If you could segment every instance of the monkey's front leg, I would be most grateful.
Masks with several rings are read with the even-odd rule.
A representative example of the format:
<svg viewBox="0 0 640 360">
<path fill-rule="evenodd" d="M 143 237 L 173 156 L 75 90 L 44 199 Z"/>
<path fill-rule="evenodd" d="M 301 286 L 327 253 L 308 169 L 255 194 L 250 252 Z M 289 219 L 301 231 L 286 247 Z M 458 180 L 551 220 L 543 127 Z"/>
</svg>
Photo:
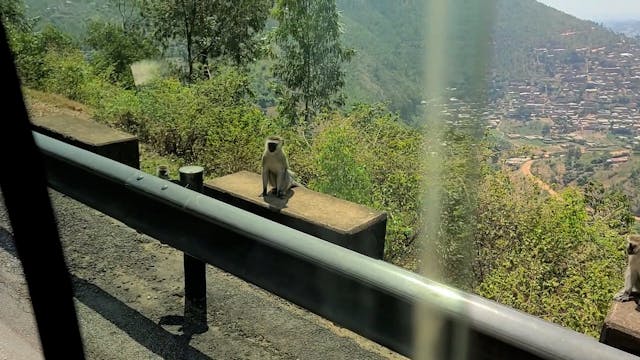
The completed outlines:
<svg viewBox="0 0 640 360">
<path fill-rule="evenodd" d="M 627 268 L 625 272 L 625 284 L 624 288 L 619 291 L 614 297 L 614 300 L 622 302 L 628 301 L 632 299 L 631 295 L 633 290 L 633 286 L 638 279 L 638 275 L 636 271 L 632 272 Z"/>
<path fill-rule="evenodd" d="M 263 167 L 262 176 L 262 182 L 263 186 L 262 188 L 262 192 L 260 196 L 265 197 L 267 194 L 267 186 L 268 182 L 269 174 L 267 169 Z"/>
<path fill-rule="evenodd" d="M 276 187 L 277 191 L 276 194 L 278 198 L 283 198 L 285 194 L 284 194 L 287 189 L 284 187 L 286 187 L 285 183 L 287 172 L 287 168 L 285 168 L 277 174 L 277 182 Z"/>
</svg>

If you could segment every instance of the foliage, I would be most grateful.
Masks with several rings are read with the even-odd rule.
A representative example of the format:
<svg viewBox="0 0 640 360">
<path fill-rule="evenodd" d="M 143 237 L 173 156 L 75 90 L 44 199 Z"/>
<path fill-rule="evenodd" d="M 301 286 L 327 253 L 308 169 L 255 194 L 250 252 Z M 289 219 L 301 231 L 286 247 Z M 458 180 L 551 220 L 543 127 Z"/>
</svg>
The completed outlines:
<svg viewBox="0 0 640 360">
<path fill-rule="evenodd" d="M 409 251 L 415 237 L 415 231 L 419 223 L 420 195 L 422 176 L 420 157 L 422 138 L 421 133 L 403 124 L 398 117 L 387 112 L 382 105 L 373 106 L 360 104 L 344 116 L 337 113 L 321 114 L 314 123 L 313 137 L 310 152 L 313 163 L 311 167 L 311 175 L 302 174 L 304 178 L 309 178 L 309 188 L 386 211 L 388 216 L 385 255 L 387 259 L 400 261 Z M 299 162 L 292 162 L 294 167 Z"/>
<path fill-rule="evenodd" d="M 584 191 L 586 204 L 590 213 L 593 218 L 603 222 L 611 228 L 621 234 L 625 234 L 629 232 L 634 222 L 634 219 L 630 210 L 630 198 L 618 189 L 605 189 L 602 183 L 590 181 L 584 186 Z"/>
<path fill-rule="evenodd" d="M 443 147 L 439 150 L 442 166 L 440 174 L 427 176 L 428 182 L 425 186 L 439 189 L 440 215 L 437 232 L 437 239 L 434 250 L 438 254 L 435 258 L 441 270 L 441 275 L 445 281 L 455 286 L 470 291 L 474 275 L 470 263 L 477 257 L 472 245 L 474 233 L 473 225 L 476 221 L 476 212 L 479 205 L 477 197 L 482 176 L 489 171 L 488 164 L 490 146 L 482 130 L 478 127 L 482 122 L 474 120 L 458 123 L 454 126 L 446 126 L 443 130 L 442 139 L 435 139 L 443 143 Z M 433 149 L 433 138 L 429 135 L 427 145 L 429 149 Z M 440 184 L 432 183 L 434 180 Z"/>
<path fill-rule="evenodd" d="M 357 0 L 336 0 L 337 7 L 340 11 L 340 21 L 344 23 L 343 43 L 357 52 L 353 60 L 345 64 L 345 91 L 347 104 L 388 102 L 390 111 L 398 112 L 405 121 L 410 121 L 416 113 L 422 99 L 420 90 L 424 88 L 425 76 L 424 72 L 428 48 L 425 42 L 425 29 L 432 21 L 425 6 L 426 2 L 413 0 L 394 1 L 386 0 L 367 1 Z M 618 36 L 597 24 L 572 17 L 532 0 L 496 0 L 495 10 L 494 43 L 491 69 L 497 80 L 509 80 L 530 79 L 546 75 L 544 66 L 537 62 L 530 49 L 542 47 L 565 48 L 596 47 L 617 42 Z M 112 1 L 83 0 L 70 2 L 47 0 L 28 0 L 27 16 L 43 18 L 78 39 L 84 34 L 87 19 L 96 19 L 111 22 L 118 20 L 118 12 Z M 256 3 L 218 0 L 219 5 L 226 9 L 233 4 L 238 11 L 227 17 L 240 21 L 236 15 L 257 13 L 267 16 L 271 1 Z M 228 27 L 225 33 L 234 38 L 242 35 L 234 35 L 233 31 L 254 31 L 247 27 Z M 175 49 L 177 42 L 167 37 L 167 45 Z M 576 31 L 573 36 L 559 36 L 567 30 Z M 167 24 L 168 31 L 179 30 Z M 201 7 L 206 2 L 198 2 Z M 471 59 L 475 56 L 465 56 Z"/>
<path fill-rule="evenodd" d="M 19 28 L 25 26 L 26 22 L 24 10 L 24 5 L 22 0 L 4 0 L 0 2 L 0 21 L 6 26 L 11 25 Z"/>
<path fill-rule="evenodd" d="M 331 108 L 332 103 L 342 104 L 342 97 L 332 98 L 343 87 L 345 74 L 341 64 L 349 61 L 353 54 L 352 50 L 344 48 L 340 41 L 340 31 L 339 18 L 334 0 L 299 1 L 293 0 L 278 0 L 272 15 L 278 24 L 271 34 L 277 48 L 273 53 L 275 61 L 273 71 L 280 84 L 278 88 L 280 113 L 288 118 L 294 124 L 300 115 L 304 116 L 305 123 L 309 123 L 312 117 L 321 111 Z"/>
<path fill-rule="evenodd" d="M 46 26 L 40 31 L 35 33 L 28 31 L 14 30 L 9 33 L 9 40 L 21 80 L 24 85 L 39 89 L 43 88 L 43 82 L 51 73 L 51 68 L 46 64 L 47 54 L 52 54 L 47 58 L 52 61 L 57 56 L 61 56 L 69 52 L 77 51 L 77 47 L 70 37 L 60 31 L 52 26 Z"/>
<path fill-rule="evenodd" d="M 344 24 L 344 43 L 356 50 L 353 60 L 346 65 L 345 89 L 348 104 L 360 102 L 389 102 L 389 108 L 395 112 L 399 112 L 403 119 L 408 120 L 416 113 L 416 106 L 420 103 L 422 78 L 424 74 L 425 46 L 425 14 L 420 1 L 362 1 L 338 0 L 337 5 L 340 10 Z"/>
<path fill-rule="evenodd" d="M 26 16 L 30 19 L 40 19 L 35 25 L 35 29 L 38 30 L 46 26 L 52 26 L 67 34 L 76 41 L 80 41 L 84 37 L 88 20 L 117 21 L 118 10 L 114 7 L 114 2 L 119 0 L 109 0 L 111 1 L 99 0 L 65 1 L 49 0 L 25 0 L 26 5 Z"/>
<path fill-rule="evenodd" d="M 312 151 L 316 158 L 317 172 L 315 179 L 309 185 L 312 189 L 365 205 L 373 205 L 373 188 L 372 177 L 363 158 L 358 159 L 359 155 L 359 134 L 348 119 L 340 119 L 323 125 L 328 127 L 321 131 L 315 139 Z"/>
<path fill-rule="evenodd" d="M 601 219 L 588 215 L 585 198 L 576 188 L 568 188 L 561 193 L 561 197 L 541 197 L 539 191 L 531 185 L 516 190 L 505 175 L 489 178 L 482 187 L 476 234 L 476 245 L 480 255 L 474 267 L 477 272 L 475 291 L 480 295 L 581 332 L 597 336 L 613 295 L 622 284 L 622 269 L 625 263 L 622 249 L 624 242 L 617 232 Z"/>
<path fill-rule="evenodd" d="M 247 75 L 232 67 L 220 66 L 212 79 L 197 82 L 189 86 L 184 85 L 175 79 L 162 79 L 136 90 L 128 90 L 110 81 L 109 74 L 95 69 L 95 63 L 88 63 L 81 52 L 74 46 L 71 40 L 52 28 L 46 28 L 41 32 L 32 34 L 15 32 L 12 41 L 13 49 L 19 49 L 18 66 L 24 82 L 30 87 L 64 95 L 72 99 L 81 101 L 91 106 L 96 119 L 137 134 L 142 141 L 148 142 L 157 153 L 181 157 L 184 161 L 202 164 L 210 174 L 221 175 L 243 169 L 258 171 L 263 138 L 272 133 L 273 126 L 253 103 Z"/>
<path fill-rule="evenodd" d="M 248 82 L 247 77 L 230 68 L 225 68 L 216 77 L 187 86 L 174 79 L 159 80 L 139 90 L 135 97 L 131 92 L 116 98 L 105 105 L 114 110 L 110 112 L 101 112 L 106 115 L 118 114 L 118 125 L 129 131 L 137 133 L 142 140 L 152 145 L 153 149 L 159 153 L 178 156 L 186 161 L 202 164 L 210 175 L 222 175 L 241 170 L 249 170 L 258 171 L 263 139 L 269 134 L 270 125 L 262 113 L 250 103 L 247 90 Z"/>
<path fill-rule="evenodd" d="M 145 0 L 143 4 L 143 15 L 153 29 L 156 38 L 162 42 L 165 47 L 179 43 L 186 51 L 185 59 L 188 69 L 188 80 L 209 77 L 202 74 L 194 74 L 194 63 L 199 62 L 203 65 L 208 65 L 208 58 L 229 58 L 238 65 L 253 61 L 259 50 L 257 35 L 264 27 L 271 4 L 271 0 L 211 0 L 201 1 L 191 0 L 185 1 Z"/>
<path fill-rule="evenodd" d="M 96 51 L 92 56 L 92 64 L 96 70 L 102 73 L 107 74 L 110 81 L 120 84 L 126 88 L 130 88 L 134 86 L 133 77 L 129 66 L 136 61 L 155 57 L 160 54 L 155 46 L 144 34 L 140 29 L 132 28 L 127 29 L 119 25 L 104 22 L 92 21 L 88 25 L 86 43 Z"/>
<path fill-rule="evenodd" d="M 45 70 L 49 75 L 43 79 L 42 88 L 44 91 L 63 95 L 74 100 L 83 100 L 83 95 L 82 88 L 90 75 L 90 67 L 84 62 L 83 55 L 79 50 L 75 50 L 59 56 L 56 52 L 49 52 L 44 56 Z"/>
</svg>

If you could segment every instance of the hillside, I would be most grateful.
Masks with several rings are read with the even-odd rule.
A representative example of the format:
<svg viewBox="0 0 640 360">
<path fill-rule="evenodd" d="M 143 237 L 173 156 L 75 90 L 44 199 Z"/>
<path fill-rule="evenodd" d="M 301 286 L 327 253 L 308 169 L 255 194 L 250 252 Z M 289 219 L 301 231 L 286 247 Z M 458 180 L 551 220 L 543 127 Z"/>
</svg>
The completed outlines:
<svg viewBox="0 0 640 360">
<path fill-rule="evenodd" d="M 27 17 L 40 19 L 38 25 L 51 24 L 78 39 L 83 37 L 88 21 L 95 19 L 109 19 L 116 18 L 118 13 L 116 7 L 111 4 L 111 1 L 89 0 L 76 0 L 72 1 L 56 0 L 24 0 L 26 13 Z"/>
<path fill-rule="evenodd" d="M 635 21 L 629 21 L 609 22 L 604 25 L 616 32 L 624 34 L 630 37 L 640 37 L 640 19 Z"/>
<path fill-rule="evenodd" d="M 366 1 L 338 0 L 338 6 L 342 11 L 345 28 L 345 42 L 359 52 L 350 66 L 346 92 L 355 100 L 391 100 L 393 109 L 405 115 L 415 113 L 415 106 L 419 104 L 423 78 L 423 62 L 425 55 L 425 30 L 429 17 L 423 1 L 411 0 L 400 1 L 384 0 Z M 544 69 L 534 63 L 532 52 L 534 48 L 543 47 L 576 48 L 590 46 L 595 47 L 615 41 L 619 36 L 595 23 L 577 19 L 533 0 L 497 0 L 494 14 L 493 43 L 491 68 L 497 79 L 518 80 L 542 76 Z M 466 82 L 463 77 L 453 81 Z"/>
</svg>

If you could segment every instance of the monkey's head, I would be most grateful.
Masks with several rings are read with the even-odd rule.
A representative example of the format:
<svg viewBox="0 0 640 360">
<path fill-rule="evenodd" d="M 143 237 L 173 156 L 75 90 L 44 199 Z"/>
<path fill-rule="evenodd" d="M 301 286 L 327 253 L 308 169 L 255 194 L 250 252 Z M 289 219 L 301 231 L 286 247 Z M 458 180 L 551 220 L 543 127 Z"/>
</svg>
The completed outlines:
<svg viewBox="0 0 640 360">
<path fill-rule="evenodd" d="M 634 234 L 632 235 L 628 235 L 627 240 L 627 254 L 629 255 L 633 255 L 637 254 L 640 250 L 640 235 Z"/>
<path fill-rule="evenodd" d="M 278 136 L 269 136 L 266 140 L 266 147 L 269 152 L 274 152 L 277 150 L 281 149 L 284 142 L 284 141 L 285 140 Z"/>
</svg>

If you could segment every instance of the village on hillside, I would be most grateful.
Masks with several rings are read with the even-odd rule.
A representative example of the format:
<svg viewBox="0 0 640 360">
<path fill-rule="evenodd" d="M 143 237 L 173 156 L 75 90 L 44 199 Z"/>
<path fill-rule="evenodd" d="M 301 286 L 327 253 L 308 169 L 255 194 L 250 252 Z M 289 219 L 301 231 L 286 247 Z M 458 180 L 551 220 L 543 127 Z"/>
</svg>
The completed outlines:
<svg viewBox="0 0 640 360">
<path fill-rule="evenodd" d="M 593 49 L 585 48 L 571 50 L 562 48 L 554 49 L 541 48 L 533 50 L 536 58 L 547 58 L 546 64 L 555 75 L 534 83 L 512 82 L 508 84 L 506 96 L 495 104 L 493 118 L 488 119 L 493 123 L 502 118 L 527 121 L 534 119 L 547 118 L 553 121 L 548 136 L 544 138 L 545 142 L 552 143 L 567 140 L 575 141 L 580 131 L 591 130 L 614 133 L 629 149 L 640 144 L 640 114 L 638 110 L 640 103 L 640 46 L 634 41 L 622 41 L 616 44 Z M 564 57 L 564 61 L 554 61 L 553 57 Z M 590 148 L 599 144 L 584 143 Z M 566 138 L 568 133 L 574 133 L 574 137 Z"/>
<path fill-rule="evenodd" d="M 640 42 L 620 36 L 620 41 L 606 46 L 574 49 L 542 47 L 531 50 L 532 64 L 543 69 L 546 76 L 524 81 L 513 81 L 499 85 L 503 92 L 483 108 L 482 117 L 488 127 L 500 130 L 509 141 L 523 140 L 538 143 L 540 147 L 549 146 L 565 149 L 571 146 L 578 146 L 584 151 L 610 151 L 611 156 L 606 162 L 616 164 L 628 161 L 634 150 L 640 150 Z M 473 105 L 451 96 L 440 111 L 454 125 L 472 117 Z M 538 134 L 527 131 L 521 133 L 500 125 L 507 122 L 525 125 L 537 121 L 547 124 Z M 517 166 L 526 161 L 529 157 L 506 159 L 507 165 Z M 572 32 L 566 32 L 563 36 L 571 36 Z"/>
</svg>

